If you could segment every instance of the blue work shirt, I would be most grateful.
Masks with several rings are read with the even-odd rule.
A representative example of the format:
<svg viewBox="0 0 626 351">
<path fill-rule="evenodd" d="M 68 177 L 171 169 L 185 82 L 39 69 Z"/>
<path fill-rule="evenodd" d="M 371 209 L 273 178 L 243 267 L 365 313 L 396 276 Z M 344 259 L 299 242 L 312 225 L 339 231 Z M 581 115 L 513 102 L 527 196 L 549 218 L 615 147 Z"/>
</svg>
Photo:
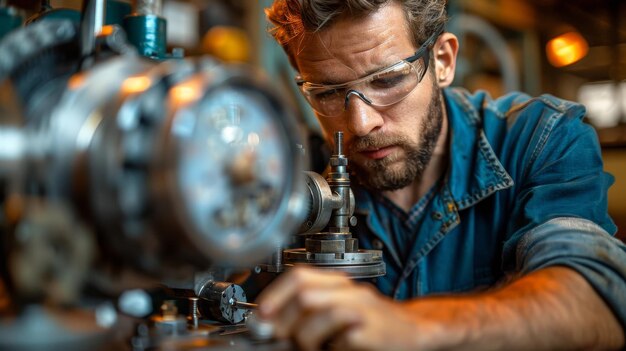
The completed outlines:
<svg viewBox="0 0 626 351">
<path fill-rule="evenodd" d="M 449 124 L 449 143 L 450 157 L 447 172 L 431 190 L 407 213 L 382 196 L 353 184 L 358 222 L 353 232 L 361 247 L 367 249 L 382 249 L 387 273 L 375 281 L 380 291 L 396 299 L 404 299 L 432 294 L 467 292 L 488 288 L 502 281 L 550 266 L 568 266 L 584 276 L 615 313 L 622 325 L 626 325 L 626 246 L 614 237 L 616 227 L 607 213 L 607 191 L 614 177 L 604 172 L 598 140 L 594 130 L 581 121 L 586 112 L 583 106 L 547 95 L 535 98 L 516 92 L 493 101 L 484 91 L 473 95 L 462 89 L 445 89 L 444 94 Z"/>
</svg>

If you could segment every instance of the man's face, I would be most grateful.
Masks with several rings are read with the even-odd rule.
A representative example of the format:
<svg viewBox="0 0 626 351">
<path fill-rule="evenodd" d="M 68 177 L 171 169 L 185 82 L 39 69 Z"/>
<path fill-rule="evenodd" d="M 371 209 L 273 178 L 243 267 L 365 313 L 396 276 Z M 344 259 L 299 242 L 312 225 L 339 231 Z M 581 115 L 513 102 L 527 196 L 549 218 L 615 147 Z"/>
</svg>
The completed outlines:
<svg viewBox="0 0 626 351">
<path fill-rule="evenodd" d="M 431 74 L 432 66 L 417 87 L 403 100 L 389 107 L 381 108 L 370 106 L 355 95 L 351 95 L 347 108 L 339 117 L 318 116 L 326 140 L 332 147 L 334 131 L 343 131 L 346 152 L 350 160 L 350 165 L 359 181 L 369 188 L 383 191 L 400 189 L 421 179 L 422 174 L 431 157 L 441 129 L 443 115 L 440 92 Z M 402 7 L 395 2 L 390 3 L 366 18 L 355 19 L 351 18 L 342 19 L 323 31 L 305 36 L 295 57 L 302 79 L 312 82 L 330 84 L 348 82 L 393 64 L 414 54 L 417 48 L 412 42 Z"/>
</svg>

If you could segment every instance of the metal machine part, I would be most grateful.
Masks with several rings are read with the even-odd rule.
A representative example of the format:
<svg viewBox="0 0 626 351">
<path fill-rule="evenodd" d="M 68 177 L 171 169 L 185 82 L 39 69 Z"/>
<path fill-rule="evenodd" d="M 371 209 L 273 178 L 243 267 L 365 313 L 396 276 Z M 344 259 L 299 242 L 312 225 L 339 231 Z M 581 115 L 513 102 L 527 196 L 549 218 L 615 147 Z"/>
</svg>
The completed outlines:
<svg viewBox="0 0 626 351">
<path fill-rule="evenodd" d="M 0 321 L 4 329 L 13 333 L 0 333 L 0 348 L 34 350 L 47 345 L 52 349 L 94 349 L 109 342 L 119 316 L 145 318 L 150 312 L 152 298 L 140 290 L 121 292 L 137 287 L 149 289 L 157 281 L 185 279 L 214 265 L 245 267 L 260 262 L 272 253 L 301 223 L 305 208 L 299 133 L 291 114 L 262 77 L 242 67 L 226 66 L 208 57 L 155 63 L 136 54 L 116 27 L 92 41 L 81 40 L 80 28 L 70 21 L 45 20 L 11 33 L 0 44 L 0 137 L 5 147 L 0 148 L 0 276 L 7 286 L 18 317 Z M 242 332 L 245 315 L 252 307 L 240 286 L 205 277 L 191 283 L 189 318 L 182 317 L 167 303 L 159 316 L 139 331 L 133 342 L 133 349 L 184 349 L 197 341 L 214 349 L 250 349 L 250 340 L 234 335 Z M 56 306 L 69 306 L 91 313 L 83 322 L 95 327 L 84 335 L 72 325 L 50 323 L 41 339 L 28 338 L 14 330 L 35 326 L 48 315 L 67 314 Z M 95 291 L 96 299 L 119 296 L 117 308 L 98 309 L 82 304 L 95 298 L 84 291 Z M 52 305 L 52 310 L 31 318 L 27 315 L 28 305 Z M 206 338 L 209 333 L 225 334 L 220 341 Z M 87 65 L 82 60 L 82 49 L 93 58 Z M 96 50 L 86 50 L 85 43 L 96 46 Z M 119 277 L 131 271 L 130 280 Z M 209 327 L 208 320 L 221 325 Z"/>
<path fill-rule="evenodd" d="M 129 41 L 137 48 L 139 53 L 144 56 L 159 59 L 164 59 L 166 55 L 166 28 L 167 24 L 165 20 L 161 15 L 162 0 L 133 0 L 133 11 L 131 15 L 125 17 L 122 24 L 128 33 Z"/>
<path fill-rule="evenodd" d="M 251 322 L 259 337 L 254 341 L 228 336 L 245 332 L 244 320 L 256 306 L 248 302 L 242 287 L 211 275 L 189 277 L 212 266 L 251 266 L 273 253 L 274 273 L 294 264 L 307 264 L 348 273 L 355 278 L 380 276 L 385 272 L 380 251 L 359 250 L 357 241 L 350 233 L 354 204 L 339 132 L 328 178 L 301 172 L 303 160 L 297 129 L 286 107 L 262 78 L 243 67 L 226 66 L 208 57 L 156 63 L 134 52 L 117 26 L 98 35 L 102 15 L 96 15 L 80 28 L 70 21 L 43 20 L 9 34 L 0 44 L 0 137 L 8 147 L 0 148 L 0 275 L 7 283 L 18 314 L 26 305 L 75 306 L 95 312 L 85 319 L 95 326 L 85 340 L 73 340 L 71 335 L 81 335 L 72 327 L 50 323 L 51 334 L 69 337 L 59 341 L 60 349 L 92 349 L 106 341 L 118 317 L 114 307 L 95 308 L 80 304 L 90 299 L 84 291 L 98 291 L 98 298 L 119 296 L 118 314 L 143 319 L 150 313 L 152 298 L 142 290 L 121 294 L 124 290 L 146 286 L 131 278 L 148 276 L 159 281 L 191 279 L 189 286 L 181 287 L 190 305 L 188 318 L 179 314 L 173 303 L 166 301 L 150 326 L 140 327 L 132 346 L 136 349 L 184 349 L 199 339 L 204 347 L 231 349 L 282 349 L 259 342 L 272 336 L 266 324 Z M 282 251 L 285 239 L 296 231 L 308 209 L 310 218 L 305 222 L 307 236 L 305 249 Z M 34 349 L 24 337 L 0 336 L 0 348 Z M 15 318 L 3 324 L 11 331 L 21 327 Z M 96 13 L 103 3 L 93 0 L 90 13 Z M 217 332 L 226 339 L 206 339 L 206 335 Z M 134 271 L 130 279 L 116 279 L 128 270 Z M 227 325 L 208 327 L 207 319 Z M 35 325 L 38 317 L 27 320 L 29 326 Z M 59 308 L 42 316 L 65 312 Z"/>
<path fill-rule="evenodd" d="M 305 248 L 283 250 L 282 259 L 287 265 L 300 264 L 306 264 L 313 265 L 320 269 L 339 271 L 343 272 L 354 278 L 371 278 L 385 275 L 385 265 L 382 258 L 382 250 L 363 250 L 358 248 L 358 240 L 351 235 L 350 226 L 356 225 L 356 217 L 353 217 L 355 200 L 350 187 L 349 173 L 347 171 L 348 159 L 343 153 L 343 132 L 335 132 L 335 149 L 330 161 L 330 171 L 325 179 L 315 173 L 307 172 L 306 179 L 309 192 L 308 213 L 307 218 L 299 231 L 306 234 Z M 328 231 L 320 232 L 324 227 L 328 227 Z"/>
<path fill-rule="evenodd" d="M 216 278 L 223 278 L 224 270 L 199 272 L 192 281 L 170 282 L 166 289 L 169 296 L 178 299 L 188 299 L 189 309 L 187 317 L 179 314 L 174 300 L 165 300 L 160 313 L 150 318 L 149 322 L 141 325 L 132 340 L 133 351 L 156 350 L 186 350 L 190 349 L 223 350 L 294 350 L 294 346 L 287 340 L 275 340 L 273 326 L 267 322 L 259 319 L 253 314 L 258 304 L 248 302 L 245 293 L 239 285 L 222 281 L 216 281 Z"/>
<path fill-rule="evenodd" d="M 101 33 L 104 22 L 104 18 L 105 4 L 104 0 L 88 0 L 84 2 L 83 13 L 80 24 L 81 30 L 81 55 L 83 59 L 90 56 L 95 52 L 96 46 L 96 38 Z"/>
<path fill-rule="evenodd" d="M 162 0 L 133 0 L 134 9 L 134 13 L 138 15 L 151 15 L 160 16 L 162 12 Z"/>
<path fill-rule="evenodd" d="M 166 291 L 169 296 L 178 300 L 165 300 L 161 308 L 161 313 L 151 317 L 149 322 L 142 324 L 133 338 L 133 350 L 139 351 L 148 350 L 183 350 L 200 348 L 210 350 L 294 350 L 293 346 L 287 340 L 275 340 L 272 325 L 255 317 L 253 312 L 259 305 L 248 302 L 246 295 L 239 285 L 222 281 L 226 271 L 220 269 L 197 273 L 193 280 L 166 283 Z M 177 310 L 176 301 L 182 302 L 185 298 L 189 301 L 189 309 L 186 318 Z"/>
<path fill-rule="evenodd" d="M 187 332 L 187 320 L 178 313 L 178 309 L 173 300 L 165 300 L 161 306 L 161 314 L 152 317 L 152 322 L 153 322 L 157 332 L 161 335 L 179 335 Z"/>
<path fill-rule="evenodd" d="M 134 0 L 131 8 L 130 0 L 83 0 L 83 7 L 81 11 L 68 8 L 52 8 L 49 3 L 42 5 L 41 11 L 28 18 L 25 24 L 30 24 L 38 21 L 57 20 L 70 20 L 76 24 L 80 23 L 82 40 L 81 49 L 85 64 L 90 64 L 90 57 L 95 47 L 95 38 L 94 34 L 99 35 L 108 32 L 111 28 L 106 26 L 115 25 L 124 29 L 127 38 L 128 44 L 134 46 L 139 54 L 146 57 L 159 60 L 174 58 L 182 58 L 184 54 L 184 48 L 172 48 L 171 53 L 167 53 L 167 38 L 166 34 L 167 22 L 165 18 L 161 16 L 161 0 Z M 21 17 L 15 17 L 15 12 L 13 8 L 5 8 L 0 0 L 0 37 L 19 26 L 22 22 Z"/>
<path fill-rule="evenodd" d="M 200 305 L 200 313 L 204 316 L 224 323 L 235 324 L 242 322 L 247 309 L 241 307 L 236 304 L 239 302 L 246 303 L 247 299 L 243 289 L 238 285 L 226 282 L 212 282 L 207 288 L 202 291 L 199 297 L 208 301 L 209 303 L 205 305 Z"/>
<path fill-rule="evenodd" d="M 273 324 L 267 322 L 261 319 L 254 313 L 249 313 L 246 319 L 246 326 L 250 333 L 252 338 L 256 340 L 272 340 L 275 336 L 275 332 Z"/>
<path fill-rule="evenodd" d="M 233 324 L 241 323 L 245 318 L 246 312 L 251 309 L 256 308 L 256 304 L 248 303 L 246 294 L 242 287 L 233 283 L 220 280 L 224 275 L 217 270 L 195 273 L 194 282 L 170 282 L 166 284 L 166 290 L 170 296 L 189 299 L 191 305 L 195 305 L 199 314 L 196 318 L 204 317 L 205 319 L 218 321 L 222 323 Z M 193 321 L 195 308 L 191 308 L 189 319 Z"/>
<path fill-rule="evenodd" d="M 297 349 L 289 340 L 278 340 L 273 337 L 273 330 L 268 323 L 249 323 L 231 326 L 203 325 L 203 328 L 187 330 L 181 329 L 169 334 L 169 330 L 164 330 L 150 327 L 144 324 L 139 327 L 139 335 L 132 338 L 132 351 L 170 351 L 174 350 L 179 351 L 189 350 L 234 351 L 239 350 L 246 351 L 250 350 L 267 351 L 292 351 Z"/>
<path fill-rule="evenodd" d="M 253 310 L 258 308 L 260 306 L 258 305 L 259 304 L 240 301 L 234 300 L 236 299 L 231 299 L 230 301 L 229 299 L 229 304 L 234 307 L 236 307 L 242 309 Z"/>
<path fill-rule="evenodd" d="M 297 129 L 285 105 L 259 76 L 241 67 L 226 66 L 208 58 L 177 60 L 155 63 L 130 52 L 109 56 L 104 60 L 96 60 L 92 68 L 77 73 L 79 56 L 78 32 L 72 22 L 36 22 L 8 36 L 0 45 L 0 134 L 16 141 L 0 152 L 0 182 L 3 206 L 20 203 L 14 223 L 2 223 L 8 230 L 1 240 L 12 241 L 21 220 L 29 217 L 36 203 L 65 207 L 86 234 L 88 242 L 97 242 L 99 251 L 97 263 L 130 268 L 157 278 L 193 273 L 212 264 L 246 266 L 262 261 L 301 221 L 303 206 L 302 160 L 296 147 L 299 143 Z M 20 253 L 5 245 L 7 257 Z M 90 263 L 96 256 L 81 258 Z"/>
<path fill-rule="evenodd" d="M 0 39 L 10 32 L 17 28 L 21 25 L 23 21 L 23 17 L 15 7 L 10 7 L 7 0 L 0 0 Z"/>
</svg>

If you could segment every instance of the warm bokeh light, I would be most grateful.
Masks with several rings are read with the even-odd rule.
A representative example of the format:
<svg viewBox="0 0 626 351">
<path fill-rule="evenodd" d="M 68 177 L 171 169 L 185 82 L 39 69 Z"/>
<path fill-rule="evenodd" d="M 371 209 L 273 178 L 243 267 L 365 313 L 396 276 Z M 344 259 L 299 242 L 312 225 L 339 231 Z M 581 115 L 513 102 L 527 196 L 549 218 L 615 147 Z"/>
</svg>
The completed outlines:
<svg viewBox="0 0 626 351">
<path fill-rule="evenodd" d="M 85 81 L 85 74 L 83 73 L 78 73 L 71 76 L 68 82 L 68 88 L 71 90 L 76 90 L 80 87 L 82 86 Z"/>
<path fill-rule="evenodd" d="M 106 25 L 102 27 L 101 32 L 97 35 L 102 36 L 106 36 L 111 35 L 114 31 L 114 26 L 112 25 Z"/>
<path fill-rule="evenodd" d="M 173 87 L 170 92 L 170 96 L 174 103 L 182 105 L 187 104 L 196 100 L 200 98 L 203 90 L 202 80 L 196 78 L 183 82 Z"/>
<path fill-rule="evenodd" d="M 207 53 L 215 56 L 226 62 L 245 62 L 249 60 L 250 56 L 250 41 L 246 32 L 239 28 L 228 26 L 215 26 L 208 31 L 204 36 L 202 42 L 202 49 Z"/>
<path fill-rule="evenodd" d="M 122 84 L 121 91 L 125 94 L 134 94 L 142 92 L 146 90 L 150 87 L 152 82 L 150 78 L 144 75 L 139 75 L 137 76 L 132 76 L 126 79 Z"/>
<path fill-rule="evenodd" d="M 546 46 L 546 51 L 548 60 L 554 67 L 563 67 L 575 63 L 584 57 L 588 51 L 588 44 L 579 32 L 568 32 L 551 39 Z"/>
</svg>

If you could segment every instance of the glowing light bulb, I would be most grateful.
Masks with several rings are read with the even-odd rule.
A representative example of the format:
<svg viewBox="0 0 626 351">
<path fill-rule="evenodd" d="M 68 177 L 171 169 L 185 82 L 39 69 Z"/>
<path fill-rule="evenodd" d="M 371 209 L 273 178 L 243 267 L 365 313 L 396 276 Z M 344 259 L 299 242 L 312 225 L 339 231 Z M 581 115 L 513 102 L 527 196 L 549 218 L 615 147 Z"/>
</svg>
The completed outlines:
<svg viewBox="0 0 626 351">
<path fill-rule="evenodd" d="M 586 56 L 588 49 L 588 44 L 579 32 L 567 32 L 552 39 L 547 43 L 546 48 L 547 57 L 550 64 L 556 67 L 563 67 L 574 63 Z"/>
</svg>

